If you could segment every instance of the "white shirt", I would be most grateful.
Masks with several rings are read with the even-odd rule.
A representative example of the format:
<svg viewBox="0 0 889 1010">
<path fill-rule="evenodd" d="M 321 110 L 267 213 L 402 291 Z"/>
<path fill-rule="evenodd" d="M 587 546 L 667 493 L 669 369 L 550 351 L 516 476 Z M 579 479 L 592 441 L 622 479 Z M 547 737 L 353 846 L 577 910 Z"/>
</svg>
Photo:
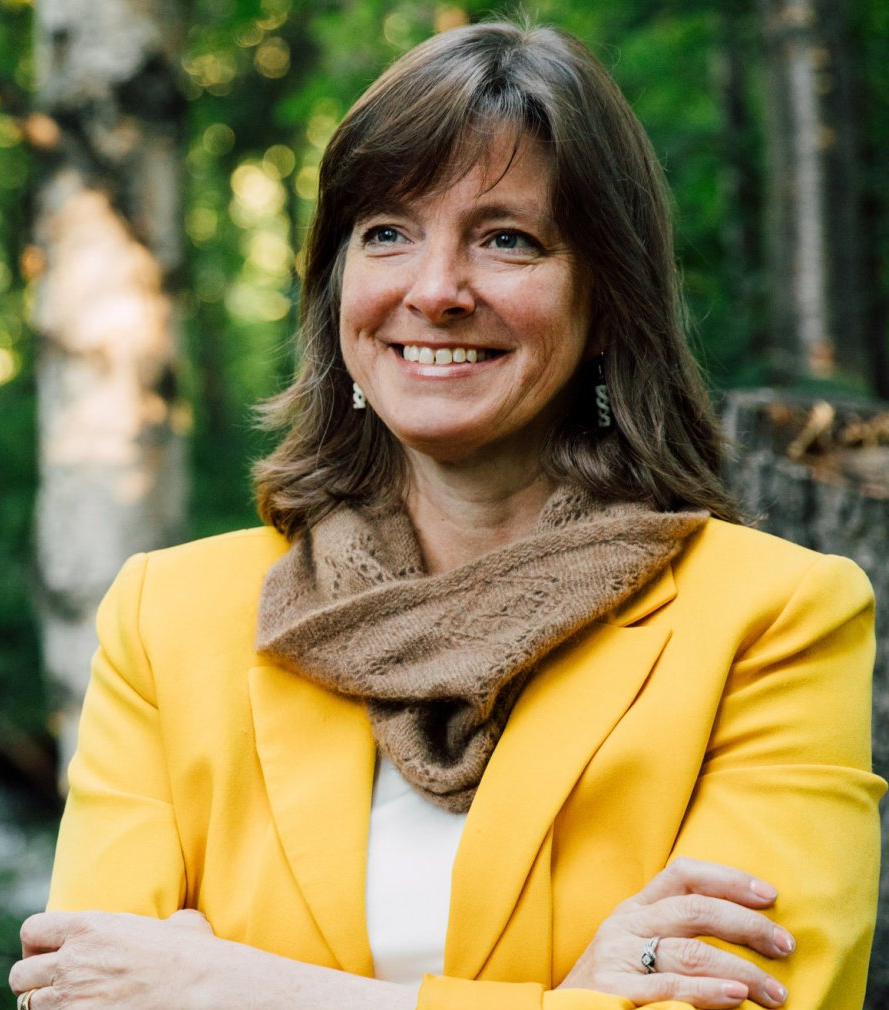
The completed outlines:
<svg viewBox="0 0 889 1010">
<path fill-rule="evenodd" d="M 376 978 L 393 982 L 418 985 L 425 973 L 442 974 L 444 947 L 448 918 L 452 870 L 466 815 L 447 812 L 430 802 L 409 786 L 389 760 L 379 755 L 378 759 L 370 819 L 366 898 L 368 931 Z"/>
</svg>

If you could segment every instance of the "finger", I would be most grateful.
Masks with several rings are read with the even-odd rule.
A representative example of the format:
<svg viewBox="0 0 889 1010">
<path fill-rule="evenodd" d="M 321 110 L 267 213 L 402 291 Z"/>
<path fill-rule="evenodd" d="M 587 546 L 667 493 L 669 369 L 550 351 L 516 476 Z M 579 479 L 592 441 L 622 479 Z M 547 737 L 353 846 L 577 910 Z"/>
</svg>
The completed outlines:
<svg viewBox="0 0 889 1010">
<path fill-rule="evenodd" d="M 645 928 L 639 936 L 686 937 L 707 936 L 742 945 L 771 958 L 786 958 L 795 948 L 795 941 L 789 932 L 764 915 L 731 901 L 694 894 L 666 898 L 647 909 Z"/>
<path fill-rule="evenodd" d="M 51 986 L 57 974 L 59 955 L 56 951 L 32 956 L 17 962 L 13 965 L 9 975 L 9 986 L 17 995 L 28 990 Z"/>
<path fill-rule="evenodd" d="M 28 1002 L 29 1010 L 58 1010 L 59 1006 L 59 997 L 57 991 L 51 987 L 44 987 L 42 988 L 34 989 Z"/>
<path fill-rule="evenodd" d="M 23 922 L 20 933 L 23 955 L 26 959 L 33 955 L 56 950 L 60 947 L 73 929 L 83 922 L 86 913 L 68 912 L 46 912 L 33 915 Z"/>
<path fill-rule="evenodd" d="M 749 993 L 748 997 L 767 1009 L 782 1006 L 788 996 L 786 990 L 780 982 L 744 958 L 727 952 L 694 938 L 678 938 L 668 937 L 659 941 L 656 954 L 658 971 L 685 976 L 698 976 L 737 982 L 746 986 Z"/>
<path fill-rule="evenodd" d="M 199 911 L 195 909 L 183 909 L 175 912 L 167 919 L 169 923 L 178 927 L 182 927 L 213 935 L 213 929 L 206 917 Z"/>
<path fill-rule="evenodd" d="M 603 973 L 596 976 L 596 987 L 604 992 L 617 992 L 638 1005 L 672 1001 L 684 1002 L 702 1010 L 726 1010 L 740 1005 L 748 996 L 747 987 L 741 983 L 715 978 L 684 976 L 668 973 L 645 975 L 617 973 Z"/>
<path fill-rule="evenodd" d="M 769 883 L 744 871 L 721 864 L 680 856 L 658 874 L 633 898 L 643 904 L 650 904 L 670 896 L 694 893 L 730 900 L 751 907 L 767 907 L 773 904 L 777 896 L 777 890 Z"/>
</svg>

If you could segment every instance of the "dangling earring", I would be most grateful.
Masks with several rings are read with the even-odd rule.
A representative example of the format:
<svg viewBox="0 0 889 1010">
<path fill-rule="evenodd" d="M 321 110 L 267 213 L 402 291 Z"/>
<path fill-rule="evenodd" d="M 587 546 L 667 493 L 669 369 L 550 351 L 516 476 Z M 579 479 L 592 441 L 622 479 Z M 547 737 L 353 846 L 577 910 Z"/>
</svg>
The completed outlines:
<svg viewBox="0 0 889 1010">
<path fill-rule="evenodd" d="M 604 354 L 599 354 L 594 362 L 594 388 L 597 428 L 602 434 L 613 430 L 615 426 L 612 408 L 604 373 Z"/>
<path fill-rule="evenodd" d="M 363 391 L 357 382 L 353 382 L 353 410 L 364 410 L 366 407 L 366 398 Z"/>
</svg>

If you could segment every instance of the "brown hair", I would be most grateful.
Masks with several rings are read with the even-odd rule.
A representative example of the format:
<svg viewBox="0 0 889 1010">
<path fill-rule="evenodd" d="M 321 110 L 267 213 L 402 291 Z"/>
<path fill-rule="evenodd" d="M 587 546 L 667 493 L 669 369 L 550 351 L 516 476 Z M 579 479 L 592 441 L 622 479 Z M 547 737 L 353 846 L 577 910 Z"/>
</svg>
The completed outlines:
<svg viewBox="0 0 889 1010">
<path fill-rule="evenodd" d="M 351 383 L 339 349 L 339 300 L 345 251 L 355 220 L 390 196 L 411 197 L 445 185 L 485 155 L 493 133 L 510 131 L 516 145 L 523 134 L 532 135 L 547 148 L 553 167 L 552 211 L 566 239 L 595 281 L 594 338 L 604 350 L 604 364 L 617 430 L 597 436 L 592 378 L 583 367 L 576 380 L 572 406 L 550 437 L 542 465 L 554 478 L 580 483 L 605 498 L 646 500 L 666 510 L 695 505 L 734 522 L 739 517 L 720 479 L 721 436 L 696 365 L 688 347 L 672 243 L 672 222 L 661 168 L 641 125 L 606 70 L 578 40 L 556 29 L 497 22 L 459 28 L 430 38 L 395 62 L 352 107 L 331 140 L 321 164 L 318 206 L 308 242 L 301 308 L 302 363 L 295 383 L 265 407 L 270 423 L 287 431 L 279 446 L 254 468 L 260 516 L 291 538 L 343 501 L 387 502 L 404 493 L 405 470 L 398 443 L 373 412 L 351 409 Z"/>
</svg>

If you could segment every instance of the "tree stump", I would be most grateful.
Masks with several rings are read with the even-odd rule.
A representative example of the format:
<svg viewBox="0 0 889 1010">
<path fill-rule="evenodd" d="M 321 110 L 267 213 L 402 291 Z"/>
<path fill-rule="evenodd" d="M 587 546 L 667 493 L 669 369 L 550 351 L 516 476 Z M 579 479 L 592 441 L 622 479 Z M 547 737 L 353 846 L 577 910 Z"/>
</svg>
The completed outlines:
<svg viewBox="0 0 889 1010">
<path fill-rule="evenodd" d="M 889 404 L 852 401 L 826 403 L 804 395 L 767 390 L 735 392 L 727 397 L 721 414 L 733 452 L 728 467 L 728 480 L 743 510 L 759 528 L 821 552 L 844 555 L 856 561 L 868 575 L 876 592 L 877 654 L 874 676 L 873 741 L 874 771 L 889 778 L 889 534 Z M 889 805 L 883 805 L 883 857 L 877 929 L 864 1010 L 881 1010 L 889 1005 Z"/>
</svg>

